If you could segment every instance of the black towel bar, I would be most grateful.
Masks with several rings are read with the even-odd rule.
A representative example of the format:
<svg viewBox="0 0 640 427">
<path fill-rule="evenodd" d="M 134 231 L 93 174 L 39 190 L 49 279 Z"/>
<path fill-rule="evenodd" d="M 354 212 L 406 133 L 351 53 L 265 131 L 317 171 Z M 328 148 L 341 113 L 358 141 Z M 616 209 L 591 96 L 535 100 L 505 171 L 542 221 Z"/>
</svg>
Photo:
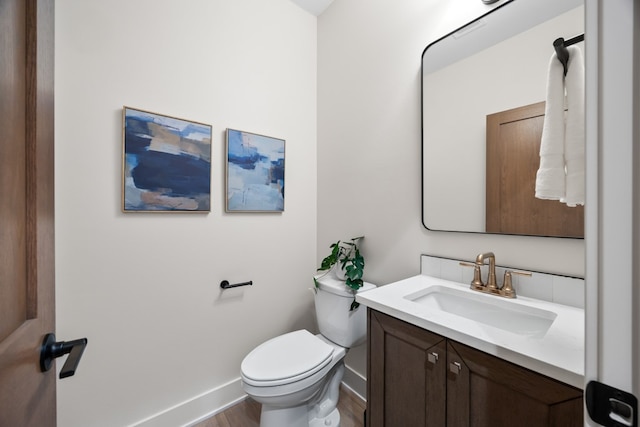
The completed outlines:
<svg viewBox="0 0 640 427">
<path fill-rule="evenodd" d="M 579 42 L 584 41 L 584 34 L 582 34 L 567 40 L 563 38 L 559 38 L 553 41 L 553 45 L 555 49 L 558 60 L 562 63 L 564 70 L 565 77 L 567 73 L 567 66 L 569 58 L 569 53 L 566 47 L 575 44 Z"/>
</svg>

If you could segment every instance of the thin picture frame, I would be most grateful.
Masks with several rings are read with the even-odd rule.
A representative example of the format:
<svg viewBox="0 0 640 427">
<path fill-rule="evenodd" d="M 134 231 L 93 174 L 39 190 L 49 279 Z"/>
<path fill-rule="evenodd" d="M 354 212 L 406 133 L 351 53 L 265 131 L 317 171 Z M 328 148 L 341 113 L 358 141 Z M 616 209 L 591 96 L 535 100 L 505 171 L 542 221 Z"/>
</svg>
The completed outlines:
<svg viewBox="0 0 640 427">
<path fill-rule="evenodd" d="M 226 212 L 284 212 L 285 166 L 285 140 L 254 133 L 228 128 L 226 132 L 226 201 L 225 206 Z"/>
<path fill-rule="evenodd" d="M 212 126 L 204 123 L 188 120 L 124 106 L 123 111 L 122 212 L 180 212 L 209 213 L 211 209 L 211 154 Z"/>
</svg>

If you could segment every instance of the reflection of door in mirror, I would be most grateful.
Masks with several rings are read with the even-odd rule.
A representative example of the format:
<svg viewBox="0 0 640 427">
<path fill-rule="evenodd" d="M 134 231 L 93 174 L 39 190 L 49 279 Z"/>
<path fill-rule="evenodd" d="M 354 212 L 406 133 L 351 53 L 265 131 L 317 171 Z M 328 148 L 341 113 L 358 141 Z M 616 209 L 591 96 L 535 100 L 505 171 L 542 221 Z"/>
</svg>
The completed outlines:
<svg viewBox="0 0 640 427">
<path fill-rule="evenodd" d="M 545 102 L 525 106 L 487 115 L 486 166 L 486 231 L 492 233 L 576 237 L 584 237 L 584 210 L 583 206 L 571 207 L 558 201 L 536 199 L 535 194 L 536 173 L 540 162 L 539 152 L 545 112 Z"/>
</svg>

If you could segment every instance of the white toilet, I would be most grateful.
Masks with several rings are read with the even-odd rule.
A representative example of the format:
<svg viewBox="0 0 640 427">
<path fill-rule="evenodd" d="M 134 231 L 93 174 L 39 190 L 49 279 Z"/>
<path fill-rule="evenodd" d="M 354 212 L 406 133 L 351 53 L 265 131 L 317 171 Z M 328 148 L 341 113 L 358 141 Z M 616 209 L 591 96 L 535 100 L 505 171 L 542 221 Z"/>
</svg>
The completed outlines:
<svg viewBox="0 0 640 427">
<path fill-rule="evenodd" d="M 362 306 L 355 310 L 349 311 L 354 295 L 342 281 L 337 280 L 331 273 L 318 280 L 319 288 L 315 294 L 316 315 L 321 335 L 314 335 L 306 330 L 299 330 L 275 337 L 258 346 L 245 357 L 241 365 L 242 387 L 247 394 L 262 405 L 260 427 L 340 427 L 340 417 L 337 407 L 339 387 L 344 371 L 344 358 L 348 349 L 364 342 L 366 335 L 366 309 Z M 375 285 L 365 282 L 358 292 L 374 289 Z"/>
</svg>

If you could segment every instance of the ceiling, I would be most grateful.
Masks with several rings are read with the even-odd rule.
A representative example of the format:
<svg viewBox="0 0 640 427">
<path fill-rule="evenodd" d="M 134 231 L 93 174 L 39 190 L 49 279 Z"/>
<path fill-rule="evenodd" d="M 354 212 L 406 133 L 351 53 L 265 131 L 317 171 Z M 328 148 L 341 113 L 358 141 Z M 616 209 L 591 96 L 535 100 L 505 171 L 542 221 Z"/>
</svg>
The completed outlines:
<svg viewBox="0 0 640 427">
<path fill-rule="evenodd" d="M 291 1 L 315 16 L 319 16 L 334 0 L 291 0 Z"/>
</svg>

